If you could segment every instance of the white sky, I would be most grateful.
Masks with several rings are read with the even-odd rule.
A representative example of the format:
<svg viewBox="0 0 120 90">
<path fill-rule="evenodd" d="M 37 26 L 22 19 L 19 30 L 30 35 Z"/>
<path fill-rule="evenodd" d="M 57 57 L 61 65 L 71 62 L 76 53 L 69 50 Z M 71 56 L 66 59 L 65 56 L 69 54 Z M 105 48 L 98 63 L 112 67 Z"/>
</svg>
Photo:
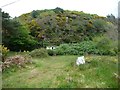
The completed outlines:
<svg viewBox="0 0 120 90">
<path fill-rule="evenodd" d="M 87 13 L 96 14 L 103 16 L 105 16 L 112 13 L 114 15 L 117 17 L 118 15 L 118 1 L 120 1 L 120 0 L 0 0 L 0 7 L 1 7 L 3 11 L 8 12 L 12 17 L 19 16 L 24 13 L 27 13 L 32 11 L 33 10 L 38 10 L 49 9 L 53 9 L 57 7 L 63 8 L 65 10 L 71 10 L 82 11 Z M 3 6 L 12 2 L 13 2 L 16 1 L 18 2 L 11 4 L 4 7 L 2 7 Z"/>
</svg>

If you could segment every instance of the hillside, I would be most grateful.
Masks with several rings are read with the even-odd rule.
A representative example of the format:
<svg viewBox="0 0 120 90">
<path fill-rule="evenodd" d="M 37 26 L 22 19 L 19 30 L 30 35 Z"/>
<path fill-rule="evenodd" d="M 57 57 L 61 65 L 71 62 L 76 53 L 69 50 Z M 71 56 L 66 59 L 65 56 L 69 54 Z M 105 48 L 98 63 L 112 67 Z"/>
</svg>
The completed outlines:
<svg viewBox="0 0 120 90">
<path fill-rule="evenodd" d="M 95 14 L 90 14 L 82 12 L 84 11 L 78 12 L 80 11 L 74 11 L 64 10 L 58 7 L 56 7 L 58 8 L 46 10 L 48 9 L 42 10 L 33 10 L 32 12 L 24 14 L 18 17 L 13 18 L 15 19 L 10 19 L 10 18 L 9 14 L 5 13 L 3 13 L 3 25 L 2 27 L 4 32 L 3 33 L 3 44 L 9 48 L 9 49 L 14 51 L 25 50 L 34 50 L 32 49 L 37 48 L 44 47 L 53 45 L 57 46 L 64 43 L 80 43 L 78 42 L 93 40 L 97 35 L 97 37 L 102 35 L 102 36 L 106 34 L 110 38 L 114 40 L 117 40 L 117 29 L 114 22 L 113 21 L 115 20 L 114 16 L 103 17 Z M 27 43 L 27 47 L 26 45 Z"/>
<path fill-rule="evenodd" d="M 107 19 L 104 17 L 98 16 L 98 15 L 83 13 L 85 12 L 72 11 L 64 10 L 60 8 L 55 8 L 57 9 L 45 10 L 33 10 L 32 12 L 19 16 L 18 20 L 23 24 L 30 30 L 30 34 L 36 38 L 39 42 L 43 41 L 45 45 L 46 44 L 58 45 L 62 43 L 80 42 L 84 40 L 92 40 L 92 36 L 93 37 L 97 35 L 101 34 L 105 32 L 105 27 L 107 24 Z"/>
</svg>

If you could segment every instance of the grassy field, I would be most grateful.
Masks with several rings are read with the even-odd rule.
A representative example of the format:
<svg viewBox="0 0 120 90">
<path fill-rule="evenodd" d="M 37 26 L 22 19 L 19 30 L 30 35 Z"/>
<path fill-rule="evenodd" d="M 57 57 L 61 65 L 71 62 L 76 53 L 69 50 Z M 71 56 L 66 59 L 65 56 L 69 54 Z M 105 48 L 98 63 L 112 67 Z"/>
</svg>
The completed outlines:
<svg viewBox="0 0 120 90">
<path fill-rule="evenodd" d="M 117 79 L 115 78 L 114 73 L 118 73 L 117 70 L 118 65 L 117 56 L 102 56 L 88 55 L 90 56 L 85 56 L 86 62 L 86 64 L 78 66 L 75 65 L 75 62 L 78 56 L 55 56 L 44 58 L 38 59 L 40 58 L 35 58 L 33 59 L 34 63 L 31 65 L 27 65 L 26 68 L 23 68 L 16 71 L 14 69 L 8 70 L 7 71 L 3 73 L 3 82 L 2 84 L 3 88 L 114 88 L 118 87 L 117 83 Z"/>
</svg>

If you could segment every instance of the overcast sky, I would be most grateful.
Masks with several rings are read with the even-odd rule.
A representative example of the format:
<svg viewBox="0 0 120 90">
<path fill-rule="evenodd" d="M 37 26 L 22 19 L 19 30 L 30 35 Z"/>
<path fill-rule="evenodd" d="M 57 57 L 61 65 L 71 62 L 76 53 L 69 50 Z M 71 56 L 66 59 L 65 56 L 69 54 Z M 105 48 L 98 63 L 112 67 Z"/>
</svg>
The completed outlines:
<svg viewBox="0 0 120 90">
<path fill-rule="evenodd" d="M 101 16 L 105 16 L 109 14 L 112 14 L 116 16 L 117 18 L 118 14 L 118 1 L 120 1 L 120 0 L 0 0 L 0 7 L 1 7 L 3 11 L 8 12 L 12 17 L 19 16 L 24 13 L 27 13 L 32 11 L 33 10 L 38 10 L 49 9 L 53 9 L 57 7 L 63 8 L 65 10 L 73 10 L 87 12 L 85 13 L 97 14 Z M 16 3 L 13 3 L 14 2 Z M 5 5 L 7 6 L 4 6 Z"/>
</svg>

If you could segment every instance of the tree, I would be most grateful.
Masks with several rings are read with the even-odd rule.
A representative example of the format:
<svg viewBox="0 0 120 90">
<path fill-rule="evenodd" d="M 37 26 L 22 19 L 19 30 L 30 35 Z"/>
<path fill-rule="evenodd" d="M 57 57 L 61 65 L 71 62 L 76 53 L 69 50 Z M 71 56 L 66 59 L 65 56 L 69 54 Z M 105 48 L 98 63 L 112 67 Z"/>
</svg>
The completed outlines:
<svg viewBox="0 0 120 90">
<path fill-rule="evenodd" d="M 64 10 L 62 8 L 56 7 L 54 10 L 55 13 L 59 14 L 64 12 Z"/>
<path fill-rule="evenodd" d="M 31 12 L 31 16 L 34 18 L 37 18 L 38 12 L 34 10 Z"/>
<path fill-rule="evenodd" d="M 2 12 L 2 30 L 3 40 L 3 44 L 9 48 L 10 50 L 17 51 L 22 50 L 20 51 L 26 50 L 30 50 L 34 49 L 37 43 L 37 41 L 35 41 L 35 39 L 31 36 L 28 34 L 30 33 L 29 30 L 27 30 L 25 26 L 24 26 L 19 22 L 15 20 L 11 19 L 10 18 L 9 14 L 7 13 Z"/>
<path fill-rule="evenodd" d="M 113 24 L 117 24 L 117 20 L 113 14 L 109 15 L 107 15 L 108 22 L 109 21 L 113 23 Z"/>
</svg>

